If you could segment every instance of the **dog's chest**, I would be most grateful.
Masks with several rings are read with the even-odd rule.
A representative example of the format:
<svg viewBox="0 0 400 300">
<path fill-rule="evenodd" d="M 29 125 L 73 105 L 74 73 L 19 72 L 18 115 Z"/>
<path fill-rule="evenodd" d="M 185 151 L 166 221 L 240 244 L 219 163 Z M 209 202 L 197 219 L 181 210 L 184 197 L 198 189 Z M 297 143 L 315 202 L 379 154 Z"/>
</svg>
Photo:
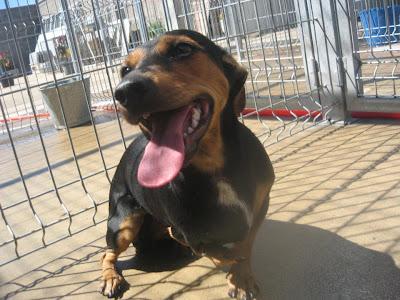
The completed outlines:
<svg viewBox="0 0 400 300">
<path fill-rule="evenodd" d="M 210 186 L 204 188 L 192 197 L 188 194 L 183 201 L 187 201 L 188 205 L 182 206 L 185 207 L 173 222 L 176 227 L 186 236 L 187 240 L 194 243 L 215 243 L 220 244 L 241 240 L 251 226 L 252 220 L 252 214 L 246 203 L 232 185 L 226 180 L 211 180 Z"/>
<path fill-rule="evenodd" d="M 224 243 L 237 241 L 242 239 L 247 233 L 252 223 L 252 213 L 250 208 L 251 202 L 248 200 L 252 197 L 246 193 L 240 193 L 236 187 L 231 183 L 229 179 L 221 178 L 216 179 L 202 174 L 184 173 L 173 182 L 173 183 L 164 188 L 157 190 L 144 190 L 138 187 L 144 193 L 138 193 L 137 199 L 144 209 L 152 215 L 168 226 L 172 226 L 175 230 L 181 233 L 189 241 L 195 243 Z"/>
<path fill-rule="evenodd" d="M 217 194 L 217 205 L 223 208 L 237 210 L 242 212 L 245 218 L 246 224 L 250 226 L 252 222 L 252 213 L 244 199 L 240 199 L 239 195 L 229 182 L 221 179 L 216 182 Z"/>
</svg>

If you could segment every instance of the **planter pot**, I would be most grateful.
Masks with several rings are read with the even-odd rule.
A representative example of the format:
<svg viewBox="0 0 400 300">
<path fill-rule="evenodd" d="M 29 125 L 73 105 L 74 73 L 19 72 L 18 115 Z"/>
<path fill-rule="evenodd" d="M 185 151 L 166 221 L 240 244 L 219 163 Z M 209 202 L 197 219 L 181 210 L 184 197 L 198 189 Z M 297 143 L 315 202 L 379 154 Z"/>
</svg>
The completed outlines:
<svg viewBox="0 0 400 300">
<path fill-rule="evenodd" d="M 90 107 L 90 76 L 86 76 L 82 81 L 81 76 L 77 76 L 67 79 L 58 81 L 58 87 L 60 96 L 59 100 L 55 83 L 52 83 L 42 87 L 40 90 L 42 94 L 45 105 L 46 105 L 54 124 L 57 129 L 64 129 L 68 124 L 68 127 L 75 127 L 90 122 L 90 113 L 87 105 L 83 83 L 84 83 L 87 89 L 87 97 Z M 67 124 L 65 124 L 62 114 L 60 99 L 62 102 L 62 103 Z"/>
<path fill-rule="evenodd" d="M 62 71 L 64 75 L 69 75 L 75 73 L 74 71 L 74 67 L 72 62 L 69 62 L 61 64 Z"/>
<path fill-rule="evenodd" d="M 4 79 L 1 79 L 0 81 L 3 88 L 9 87 L 14 85 L 14 79 L 12 78 L 8 78 Z"/>
</svg>

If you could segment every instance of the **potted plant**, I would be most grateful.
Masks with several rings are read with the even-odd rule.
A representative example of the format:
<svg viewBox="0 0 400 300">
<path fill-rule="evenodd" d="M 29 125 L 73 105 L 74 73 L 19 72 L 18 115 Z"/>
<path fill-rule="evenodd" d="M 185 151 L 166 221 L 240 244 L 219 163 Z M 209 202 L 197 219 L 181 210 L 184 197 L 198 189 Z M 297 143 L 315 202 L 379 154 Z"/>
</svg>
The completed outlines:
<svg viewBox="0 0 400 300">
<path fill-rule="evenodd" d="M 61 36 L 56 39 L 56 49 L 60 67 L 61 67 L 62 71 L 65 75 L 69 75 L 74 73 L 74 69 L 72 60 L 71 56 L 71 52 L 67 41 L 66 36 Z"/>
<path fill-rule="evenodd" d="M 9 72 L 10 71 L 14 69 L 13 63 L 11 57 L 5 52 L 0 52 L 0 81 L 3 88 L 6 87 L 13 86 L 14 84 L 14 80 Z"/>
<path fill-rule="evenodd" d="M 91 107 L 90 82 L 90 76 L 77 75 L 41 86 L 40 89 L 45 104 L 49 112 L 54 125 L 58 129 L 62 129 L 68 127 L 73 127 L 82 125 L 90 122 L 91 118 L 90 111 Z M 67 40 L 65 36 L 61 36 L 54 40 L 56 52 L 59 64 L 64 74 L 67 75 L 75 73 L 72 61 L 70 47 L 69 49 Z"/>
<path fill-rule="evenodd" d="M 76 75 L 69 78 L 60 80 L 45 85 L 40 88 L 44 102 L 49 112 L 54 125 L 58 129 L 63 129 L 67 127 L 76 127 L 90 122 L 91 95 L 90 94 L 90 76 L 85 76 Z"/>
<path fill-rule="evenodd" d="M 152 39 L 166 32 L 165 28 L 163 26 L 162 22 L 158 20 L 155 21 L 150 23 L 147 29 L 148 33 L 150 39 Z"/>
</svg>

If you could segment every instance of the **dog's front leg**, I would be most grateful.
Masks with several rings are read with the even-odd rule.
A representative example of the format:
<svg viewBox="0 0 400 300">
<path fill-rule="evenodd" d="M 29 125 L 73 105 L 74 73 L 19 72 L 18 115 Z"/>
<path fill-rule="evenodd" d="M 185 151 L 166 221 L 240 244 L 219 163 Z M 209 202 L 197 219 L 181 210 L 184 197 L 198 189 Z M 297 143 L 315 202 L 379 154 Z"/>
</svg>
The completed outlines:
<svg viewBox="0 0 400 300">
<path fill-rule="evenodd" d="M 256 299 L 259 294 L 259 288 L 254 277 L 251 268 L 250 252 L 248 256 L 232 264 L 229 271 L 227 275 L 228 285 L 228 295 L 232 298 L 243 300 L 252 300 Z"/>
<path fill-rule="evenodd" d="M 119 219 L 113 216 L 108 220 L 107 237 L 107 249 L 103 256 L 101 261 L 102 267 L 102 272 L 100 289 L 102 294 L 110 298 L 119 296 L 119 294 L 123 292 L 121 289 L 124 282 L 123 277 L 116 271 L 116 264 L 118 256 L 127 249 L 132 242 L 136 239 L 144 220 L 144 213 L 140 212 L 132 212 L 126 217 Z"/>
<path fill-rule="evenodd" d="M 251 255 L 252 249 L 257 232 L 265 217 L 269 203 L 269 194 L 262 196 L 259 207 L 256 211 L 253 223 L 245 239 L 239 242 L 223 245 L 225 250 L 220 251 L 207 255 L 214 263 L 218 267 L 228 267 L 230 268 L 227 275 L 228 285 L 228 294 L 231 298 L 235 298 L 239 300 L 256 300 L 259 294 L 259 288 L 253 275 L 251 264 Z"/>
<path fill-rule="evenodd" d="M 231 249 L 224 248 L 226 249 L 218 251 L 214 248 L 213 251 L 207 251 L 206 255 L 212 260 L 217 267 L 230 268 L 227 275 L 228 285 L 228 295 L 232 298 L 243 300 L 252 300 L 256 299 L 259 293 L 259 289 L 257 285 L 251 269 L 251 254 L 252 244 L 254 240 L 250 235 L 244 241 L 225 246 Z"/>
</svg>

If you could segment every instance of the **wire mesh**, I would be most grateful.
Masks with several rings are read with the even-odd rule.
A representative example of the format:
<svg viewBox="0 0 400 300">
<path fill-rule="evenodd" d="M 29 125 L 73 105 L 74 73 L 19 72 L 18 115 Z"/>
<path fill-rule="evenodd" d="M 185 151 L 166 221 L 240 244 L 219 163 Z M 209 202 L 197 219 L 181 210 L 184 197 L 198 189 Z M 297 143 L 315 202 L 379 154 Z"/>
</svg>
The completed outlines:
<svg viewBox="0 0 400 300">
<path fill-rule="evenodd" d="M 356 18 L 356 34 L 357 38 L 354 42 L 354 52 L 359 62 L 359 66 L 357 74 L 358 92 L 359 96 L 363 96 L 373 98 L 398 98 L 400 95 L 400 68 L 399 64 L 400 46 L 400 0 L 385 0 L 381 1 L 373 0 L 360 0 L 358 1 L 350 1 L 350 9 L 354 10 Z"/>
<path fill-rule="evenodd" d="M 259 0 L 232 1 L 228 0 L 162 0 L 91 0 L 83 1 L 55 0 L 27 1 L 10 4 L 10 0 L 6 0 L 4 9 L 0 9 L 0 49 L 7 57 L 8 67 L 2 69 L 4 83 L 0 88 L 1 127 L 0 142 L 2 172 L 0 176 L 0 248 L 3 253 L 0 264 L 5 264 L 105 220 L 109 182 L 123 151 L 139 131 L 120 119 L 112 90 L 119 80 L 118 68 L 126 54 L 139 45 L 169 30 L 180 28 L 194 29 L 201 32 L 229 51 L 249 72 L 246 88 L 247 102 L 241 120 L 249 123 L 265 145 L 278 141 L 322 121 L 331 108 L 321 105 L 319 93 L 323 86 L 312 87 L 302 43 L 305 33 L 304 22 L 316 27 L 315 19 L 299 20 L 295 5 L 302 5 L 298 0 L 265 1 Z M 88 112 L 88 123 L 77 127 L 71 125 L 68 112 L 69 101 L 62 90 L 65 80 L 79 80 L 83 96 L 82 105 Z M 54 117 L 44 100 L 41 90 L 50 84 L 55 88 L 55 103 L 60 106 L 59 122 L 66 124 L 62 130 L 56 130 L 53 125 Z M 307 53 L 312 57 L 318 58 L 317 53 Z M 90 78 L 87 84 L 83 78 Z"/>
</svg>

